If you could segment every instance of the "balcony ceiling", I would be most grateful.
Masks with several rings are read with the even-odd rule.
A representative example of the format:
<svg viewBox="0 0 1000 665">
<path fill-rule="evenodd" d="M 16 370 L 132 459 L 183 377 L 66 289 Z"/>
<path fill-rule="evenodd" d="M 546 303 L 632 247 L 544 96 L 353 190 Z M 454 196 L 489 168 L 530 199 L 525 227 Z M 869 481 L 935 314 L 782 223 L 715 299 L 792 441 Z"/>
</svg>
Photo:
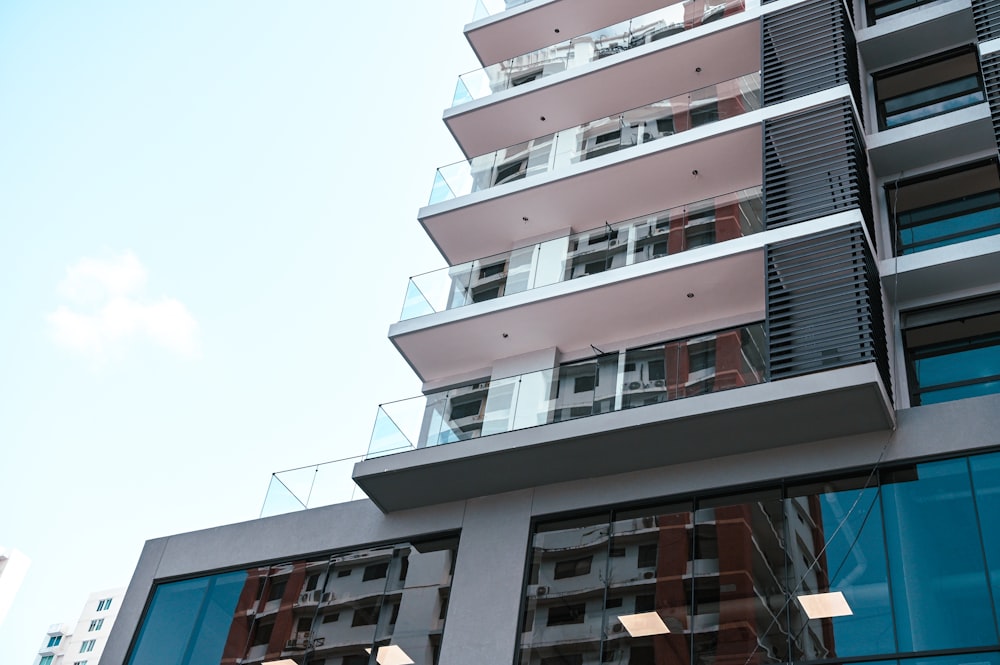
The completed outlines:
<svg viewBox="0 0 1000 665">
<path fill-rule="evenodd" d="M 593 0 L 551 0 L 547 2 L 533 2 L 520 8 L 470 24 L 465 29 L 466 38 L 482 64 L 489 65 L 607 27 L 676 3 L 682 0 Z"/>
<path fill-rule="evenodd" d="M 559 172 L 542 175 L 422 209 L 419 218 L 425 230 L 451 265 L 507 251 L 524 244 L 524 240 L 570 228 L 581 231 L 663 210 L 762 184 L 761 131 L 759 123 L 730 132 L 662 149 L 678 139 L 694 137 L 701 128 L 649 144 L 649 150 L 640 147 L 578 164 Z"/>
<path fill-rule="evenodd" d="M 770 449 L 800 443 L 893 429 L 896 416 L 873 363 L 584 418 L 361 461 L 354 469 L 353 479 L 383 511 L 400 510 L 562 482 L 614 475 L 662 466 Z M 776 456 L 775 477 L 780 477 L 781 459 Z"/>
<path fill-rule="evenodd" d="M 760 70 L 760 21 L 752 20 L 718 32 L 714 23 L 703 27 L 711 33 L 691 39 L 689 34 L 677 35 L 679 42 L 667 40 L 524 85 L 446 111 L 443 119 L 467 157 L 482 155 L 563 129 L 573 127 Z"/>
<path fill-rule="evenodd" d="M 669 330 L 685 330 L 685 335 L 706 332 L 737 323 L 749 323 L 763 318 L 765 294 L 763 249 L 699 261 L 713 247 L 678 255 L 687 264 L 649 274 L 656 261 L 644 263 L 434 315 L 401 322 L 390 330 L 390 339 L 424 382 L 434 381 L 491 367 L 495 360 L 552 347 L 568 352 L 623 340 L 663 334 L 663 339 L 670 338 Z M 659 265 L 676 265 L 673 259 L 661 259 Z M 647 272 L 631 279 L 622 279 L 643 271 Z"/>
</svg>

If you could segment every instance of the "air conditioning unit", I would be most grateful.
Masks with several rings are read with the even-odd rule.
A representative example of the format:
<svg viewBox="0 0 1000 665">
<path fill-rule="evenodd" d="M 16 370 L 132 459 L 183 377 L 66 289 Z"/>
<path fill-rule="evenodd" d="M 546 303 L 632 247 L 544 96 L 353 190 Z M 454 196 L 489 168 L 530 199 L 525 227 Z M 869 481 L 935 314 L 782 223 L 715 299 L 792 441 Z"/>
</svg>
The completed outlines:
<svg viewBox="0 0 1000 665">
<path fill-rule="evenodd" d="M 334 600 L 335 596 L 333 592 L 326 592 L 322 594 L 321 602 L 330 602 Z"/>
<path fill-rule="evenodd" d="M 542 596 L 547 594 L 549 590 L 547 586 L 540 586 L 537 588 L 536 595 L 538 596 Z"/>
<path fill-rule="evenodd" d="M 666 386 L 664 380 L 658 380 L 654 381 L 654 386 L 658 387 L 662 387 Z"/>
<path fill-rule="evenodd" d="M 647 516 L 642 518 L 642 523 L 644 528 L 650 528 L 654 526 L 654 518 L 651 516 Z"/>
<path fill-rule="evenodd" d="M 624 631 L 624 627 L 621 623 L 617 623 L 612 626 L 611 632 L 612 630 L 612 633 L 620 633 Z"/>
<path fill-rule="evenodd" d="M 643 573 L 643 578 L 649 580 L 647 579 L 651 579 L 654 577 L 654 573 L 652 571 L 648 571 Z"/>
</svg>

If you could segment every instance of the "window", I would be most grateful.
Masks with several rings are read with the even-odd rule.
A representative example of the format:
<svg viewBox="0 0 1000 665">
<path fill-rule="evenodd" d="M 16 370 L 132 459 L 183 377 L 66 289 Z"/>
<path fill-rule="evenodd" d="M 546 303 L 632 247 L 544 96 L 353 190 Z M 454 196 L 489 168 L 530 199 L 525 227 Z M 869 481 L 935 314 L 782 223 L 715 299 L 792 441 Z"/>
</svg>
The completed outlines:
<svg viewBox="0 0 1000 665">
<path fill-rule="evenodd" d="M 897 13 L 935 1 L 933 0 L 869 0 L 867 4 L 869 24 L 873 24 L 878 20 Z"/>
<path fill-rule="evenodd" d="M 717 121 L 720 119 L 717 100 L 711 100 L 691 107 L 690 111 L 691 123 L 692 128 L 700 126 L 708 123 Z"/>
<path fill-rule="evenodd" d="M 584 602 L 579 604 L 567 605 L 556 607 L 551 607 L 548 612 L 548 618 L 547 625 L 551 626 L 575 624 L 583 623 L 585 618 L 586 610 L 586 606 Z"/>
<path fill-rule="evenodd" d="M 355 608 L 352 620 L 352 627 L 356 627 L 377 624 L 378 608 L 377 604 L 370 604 Z"/>
<path fill-rule="evenodd" d="M 932 117 L 983 102 L 985 98 L 977 54 L 972 48 L 963 48 L 873 75 L 877 104 L 879 128 L 883 130 Z"/>
<path fill-rule="evenodd" d="M 296 632 L 302 633 L 311 631 L 312 627 L 313 620 L 311 616 L 309 617 L 300 617 L 297 622 L 296 627 Z"/>
<path fill-rule="evenodd" d="M 1000 206 L 1000 169 L 996 158 L 977 162 L 887 185 L 885 191 L 887 206 L 895 233 L 895 251 L 898 256 L 1000 233 L 1000 220 L 995 212 Z"/>
<path fill-rule="evenodd" d="M 283 580 L 279 581 L 272 581 L 268 594 L 267 599 L 268 602 L 272 601 L 279 600 L 283 597 L 287 582 L 287 580 Z"/>
<path fill-rule="evenodd" d="M 498 185 L 522 179 L 526 176 L 527 158 L 523 158 L 497 167 L 496 172 L 496 176 L 493 184 Z"/>
<path fill-rule="evenodd" d="M 82 661 L 75 661 L 73 665 L 87 665 L 88 663 L 88 661 L 84 660 Z M 40 665 L 45 665 L 41 663 L 40 663 Z"/>
<path fill-rule="evenodd" d="M 1000 296 L 959 302 L 949 305 L 910 312 L 904 315 L 904 338 L 911 406 L 930 404 L 1000 392 Z"/>
<path fill-rule="evenodd" d="M 267 645 L 270 641 L 274 626 L 273 622 L 270 623 L 258 625 L 254 633 L 254 637 L 252 644 L 255 646 Z"/>
<path fill-rule="evenodd" d="M 93 651 L 97 640 L 91 640 L 87 640 L 81 643 L 80 653 L 87 653 Z"/>
<path fill-rule="evenodd" d="M 49 665 L 53 662 L 54 656 L 50 655 L 41 658 L 38 665 Z"/>
<path fill-rule="evenodd" d="M 60 634 L 59 636 L 55 636 L 51 637 L 48 642 L 47 647 L 52 647 L 57 646 L 60 644 L 62 637 Z"/>
<path fill-rule="evenodd" d="M 365 568 L 363 576 L 363 581 L 367 581 L 385 578 L 387 574 L 388 562 L 370 565 Z"/>
<path fill-rule="evenodd" d="M 476 400 L 463 403 L 452 404 L 451 419 L 456 420 L 479 415 L 482 402 L 482 400 Z"/>
<path fill-rule="evenodd" d="M 714 369 L 716 361 L 715 356 L 716 351 L 715 346 L 715 339 L 688 346 L 689 362 L 689 372 L 694 372 Z"/>
<path fill-rule="evenodd" d="M 319 574 L 313 574 L 309 576 L 305 590 L 307 592 L 315 590 L 318 586 Z"/>
<path fill-rule="evenodd" d="M 589 392 L 593 391 L 595 387 L 595 382 L 596 376 L 582 376 L 574 378 L 574 393 Z"/>
<path fill-rule="evenodd" d="M 484 279 L 493 276 L 503 274 L 506 263 L 504 261 L 499 263 L 484 267 L 480 269 L 480 279 Z"/>
<path fill-rule="evenodd" d="M 100 619 L 92 620 L 89 625 L 88 632 L 98 631 L 102 628 L 104 619 Z"/>
<path fill-rule="evenodd" d="M 638 547 L 637 566 L 641 568 L 655 567 L 657 562 L 657 544 L 651 544 L 649 545 L 642 545 Z"/>
<path fill-rule="evenodd" d="M 325 624 L 336 622 L 338 621 L 340 616 L 339 612 L 335 612 L 333 613 L 327 614 L 323 616 L 322 623 Z"/>
<path fill-rule="evenodd" d="M 112 598 L 108 598 L 100 600 L 98 604 L 97 611 L 105 611 L 110 609 L 112 605 Z"/>
<path fill-rule="evenodd" d="M 589 574 L 591 569 L 592 557 L 588 556 L 586 557 L 557 562 L 554 571 L 554 579 L 561 579 L 585 575 Z"/>
</svg>

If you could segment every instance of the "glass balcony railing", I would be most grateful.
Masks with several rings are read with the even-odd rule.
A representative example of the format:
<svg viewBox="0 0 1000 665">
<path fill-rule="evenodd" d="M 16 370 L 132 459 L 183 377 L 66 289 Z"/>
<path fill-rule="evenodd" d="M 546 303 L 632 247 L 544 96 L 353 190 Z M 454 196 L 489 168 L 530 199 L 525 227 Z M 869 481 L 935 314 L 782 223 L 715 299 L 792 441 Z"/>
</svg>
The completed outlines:
<svg viewBox="0 0 1000 665">
<path fill-rule="evenodd" d="M 761 187 L 755 187 L 684 205 L 668 210 L 562 237 L 413 277 L 408 285 L 401 321 L 492 299 L 635 264 L 763 231 Z"/>
<path fill-rule="evenodd" d="M 720 120 L 738 116 L 760 108 L 760 74 L 753 73 L 575 127 L 437 169 L 429 203 L 433 204 L 475 192 L 556 170 L 563 167 L 650 142 Z"/>
<path fill-rule="evenodd" d="M 273 473 L 269 485 L 260 516 L 266 517 L 365 498 L 365 494 L 355 484 L 351 478 L 354 464 L 363 459 L 363 454 L 318 464 Z"/>
<path fill-rule="evenodd" d="M 379 406 L 367 459 L 419 448 L 434 446 L 578 418 L 681 399 L 765 382 L 767 345 L 762 322 L 746 326 L 602 355 L 593 358 L 507 378 L 485 380 L 473 384 Z"/>
<path fill-rule="evenodd" d="M 510 9 L 532 2 L 534 0 L 477 0 L 472 21 L 477 21 L 503 12 Z"/>
<path fill-rule="evenodd" d="M 562 72 L 657 41 L 745 10 L 744 0 L 719 0 L 719 4 L 711 4 L 709 0 L 686 0 L 610 26 L 459 76 L 451 106 L 483 98 L 497 92 Z M 487 5 L 501 11 L 522 3 L 481 2 L 482 10 L 487 11 Z"/>
</svg>

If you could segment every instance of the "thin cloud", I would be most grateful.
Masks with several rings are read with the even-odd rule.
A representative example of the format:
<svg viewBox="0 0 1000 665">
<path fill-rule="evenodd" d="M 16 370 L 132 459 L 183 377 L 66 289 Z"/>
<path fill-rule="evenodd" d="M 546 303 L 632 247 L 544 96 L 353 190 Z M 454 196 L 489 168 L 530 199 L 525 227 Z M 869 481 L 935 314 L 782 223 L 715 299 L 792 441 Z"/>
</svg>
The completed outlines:
<svg viewBox="0 0 1000 665">
<path fill-rule="evenodd" d="M 197 355 L 199 349 L 197 321 L 184 304 L 174 298 L 164 297 L 153 299 L 146 296 L 147 271 L 135 255 L 129 251 L 108 259 L 84 258 L 67 267 L 65 278 L 59 283 L 58 293 L 71 303 L 62 305 L 46 316 L 53 341 L 59 346 L 101 361 L 133 340 L 144 340 L 180 356 L 189 357 Z"/>
</svg>

